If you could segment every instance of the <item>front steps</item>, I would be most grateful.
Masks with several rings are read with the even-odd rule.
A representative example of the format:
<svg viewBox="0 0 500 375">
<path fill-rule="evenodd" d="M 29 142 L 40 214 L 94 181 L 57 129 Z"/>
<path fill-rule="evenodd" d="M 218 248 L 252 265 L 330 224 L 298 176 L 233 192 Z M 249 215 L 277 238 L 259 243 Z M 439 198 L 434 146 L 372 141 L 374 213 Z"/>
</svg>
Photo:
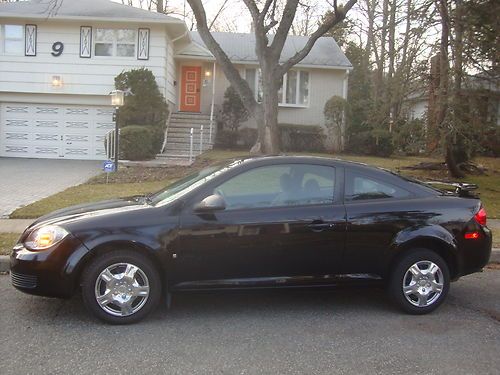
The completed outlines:
<svg viewBox="0 0 500 375">
<path fill-rule="evenodd" d="M 201 153 L 211 149 L 215 137 L 214 128 L 212 135 L 212 143 L 210 143 L 210 116 L 204 114 L 176 112 L 172 114 L 166 136 L 167 140 L 163 153 L 157 155 L 157 158 L 178 159 L 189 159 L 190 155 L 190 131 L 193 127 L 193 146 L 192 155 L 193 159 Z M 203 141 L 200 145 L 201 137 L 201 126 L 203 126 Z"/>
</svg>

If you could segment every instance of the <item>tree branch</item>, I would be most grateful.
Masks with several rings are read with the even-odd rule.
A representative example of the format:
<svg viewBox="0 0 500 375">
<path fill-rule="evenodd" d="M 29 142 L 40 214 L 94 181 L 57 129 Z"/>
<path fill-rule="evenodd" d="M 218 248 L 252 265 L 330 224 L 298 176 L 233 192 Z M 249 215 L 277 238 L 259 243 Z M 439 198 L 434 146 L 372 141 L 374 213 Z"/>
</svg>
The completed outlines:
<svg viewBox="0 0 500 375">
<path fill-rule="evenodd" d="M 214 55 L 218 61 L 227 78 L 241 97 L 247 108 L 251 113 L 254 113 L 258 105 L 254 97 L 254 95 L 247 82 L 240 75 L 238 70 L 234 66 L 227 55 L 214 38 L 210 32 L 207 23 L 206 13 L 201 0 L 187 0 L 191 7 L 196 18 L 198 30 L 202 39 L 207 47 Z"/>
<path fill-rule="evenodd" d="M 297 8 L 300 0 L 287 0 L 280 23 L 273 40 L 271 45 L 275 58 L 279 59 L 282 51 L 290 29 L 296 14 Z"/>
<path fill-rule="evenodd" d="M 336 12 L 332 13 L 331 17 L 326 18 L 324 21 L 309 38 L 305 46 L 287 61 L 280 65 L 279 74 L 283 75 L 295 65 L 299 63 L 308 55 L 311 50 L 318 39 L 326 33 L 333 27 L 339 23 L 342 22 L 348 12 L 355 4 L 357 0 L 349 0 L 344 7 L 338 7 Z"/>
</svg>

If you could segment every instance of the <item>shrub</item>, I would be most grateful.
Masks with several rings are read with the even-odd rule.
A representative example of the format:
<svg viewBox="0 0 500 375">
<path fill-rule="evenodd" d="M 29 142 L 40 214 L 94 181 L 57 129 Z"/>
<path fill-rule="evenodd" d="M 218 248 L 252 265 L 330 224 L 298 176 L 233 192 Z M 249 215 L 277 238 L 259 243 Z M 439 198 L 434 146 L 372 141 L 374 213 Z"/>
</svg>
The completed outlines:
<svg viewBox="0 0 500 375">
<path fill-rule="evenodd" d="M 237 131 L 241 123 L 248 120 L 249 114 L 247 110 L 244 106 L 242 101 L 239 95 L 233 87 L 229 86 L 226 90 L 224 94 L 224 100 L 223 102 L 219 120 L 222 124 L 222 128 L 228 130 L 235 132 Z"/>
<path fill-rule="evenodd" d="M 488 128 L 485 132 L 481 145 L 484 148 L 484 154 L 496 157 L 500 156 L 500 127 L 495 125 Z"/>
<path fill-rule="evenodd" d="M 344 119 L 347 109 L 347 101 L 343 98 L 339 96 L 334 96 L 326 102 L 324 107 L 325 125 L 327 129 L 328 136 L 327 141 L 327 149 L 330 151 L 341 151 L 343 147 L 344 129 Z"/>
<path fill-rule="evenodd" d="M 123 159 L 130 160 L 146 160 L 154 158 L 156 154 L 153 148 L 153 134 L 150 127 L 132 125 L 124 127 L 120 131 L 120 154 Z"/>
<path fill-rule="evenodd" d="M 417 155 L 426 149 L 426 142 L 425 119 L 414 119 L 397 125 L 394 137 L 394 144 L 397 151 L 407 155 Z"/>
<path fill-rule="evenodd" d="M 121 128 L 131 125 L 152 126 L 157 126 L 161 128 L 165 126 L 168 115 L 168 106 L 164 98 L 159 89 L 154 76 L 152 72 L 145 68 L 140 68 L 120 73 L 115 79 L 115 88 L 124 91 L 130 90 L 133 95 L 126 96 L 124 105 L 120 108 L 118 121 Z"/>
<path fill-rule="evenodd" d="M 370 131 L 365 131 L 354 134 L 352 134 L 349 140 L 349 144 L 347 150 L 355 154 L 370 155 L 388 157 L 394 152 L 394 146 L 392 142 L 392 134 L 385 130 L 368 130 Z"/>
<path fill-rule="evenodd" d="M 218 130 L 215 140 L 215 147 L 221 149 L 232 149 L 236 147 L 237 145 L 238 134 L 236 131 L 221 129 L 223 130 Z"/>
<path fill-rule="evenodd" d="M 161 147 L 163 146 L 164 136 L 165 133 L 163 128 L 156 126 L 145 126 L 146 129 L 151 133 L 152 139 L 152 149 L 155 155 L 161 152 Z"/>
<path fill-rule="evenodd" d="M 257 140 L 258 136 L 258 132 L 256 128 L 249 128 L 245 127 L 245 128 L 240 129 L 238 133 L 238 139 L 237 143 L 243 147 L 249 149 L 254 146 Z"/>
<path fill-rule="evenodd" d="M 323 142 L 324 136 L 323 129 L 319 126 L 302 125 L 282 124 L 278 124 L 281 147 L 283 151 L 297 151 L 324 152 L 324 146 Z"/>
</svg>

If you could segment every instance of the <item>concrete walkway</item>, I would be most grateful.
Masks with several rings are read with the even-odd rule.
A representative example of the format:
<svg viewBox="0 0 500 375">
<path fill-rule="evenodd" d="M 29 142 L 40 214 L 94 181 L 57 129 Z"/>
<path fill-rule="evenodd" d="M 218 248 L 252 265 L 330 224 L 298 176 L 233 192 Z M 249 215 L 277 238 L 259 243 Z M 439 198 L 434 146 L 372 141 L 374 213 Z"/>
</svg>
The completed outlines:
<svg viewBox="0 0 500 375">
<path fill-rule="evenodd" d="M 26 227 L 30 225 L 35 219 L 0 219 L 0 233 L 22 233 Z"/>
<path fill-rule="evenodd" d="M 7 218 L 9 214 L 19 207 L 24 206 L 86 181 L 91 177 L 100 173 L 102 162 L 96 161 L 62 160 L 42 159 L 8 158 L 0 158 L 0 218 Z"/>
</svg>

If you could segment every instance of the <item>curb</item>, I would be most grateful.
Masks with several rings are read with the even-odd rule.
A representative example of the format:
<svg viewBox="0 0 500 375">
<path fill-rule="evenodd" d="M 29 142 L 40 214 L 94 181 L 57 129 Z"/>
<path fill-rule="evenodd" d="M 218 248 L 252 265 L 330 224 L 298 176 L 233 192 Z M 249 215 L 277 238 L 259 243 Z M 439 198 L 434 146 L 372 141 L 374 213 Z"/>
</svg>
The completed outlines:
<svg viewBox="0 0 500 375">
<path fill-rule="evenodd" d="M 9 256 L 0 256 L 0 272 L 8 272 L 10 268 L 10 261 Z M 489 263 L 500 263 L 500 248 L 498 248 L 493 249 L 490 258 Z"/>
</svg>

